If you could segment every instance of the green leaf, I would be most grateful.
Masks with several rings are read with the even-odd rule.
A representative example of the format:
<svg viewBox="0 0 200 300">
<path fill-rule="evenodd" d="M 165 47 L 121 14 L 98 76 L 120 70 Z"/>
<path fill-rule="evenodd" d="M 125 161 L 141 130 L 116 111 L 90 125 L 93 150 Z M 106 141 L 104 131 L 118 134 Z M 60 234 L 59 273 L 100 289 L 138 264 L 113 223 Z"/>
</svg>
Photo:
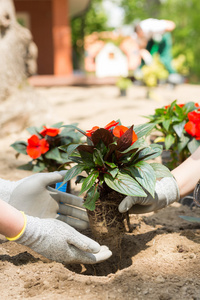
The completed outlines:
<svg viewBox="0 0 200 300">
<path fill-rule="evenodd" d="M 93 186 L 92 186 L 87 193 L 87 196 L 85 201 L 83 205 L 83 206 L 89 210 L 93 211 L 95 208 L 95 204 L 96 202 L 99 198 L 99 192 L 97 190 L 97 185 Z"/>
<path fill-rule="evenodd" d="M 62 127 L 69 129 L 77 130 L 78 131 L 83 135 L 90 139 L 87 135 L 85 131 L 82 130 L 76 126 L 72 124 L 68 125 L 63 125 Z"/>
<path fill-rule="evenodd" d="M 194 138 L 187 144 L 189 145 L 187 145 L 189 150 L 191 154 L 200 146 L 200 141 L 198 141 Z"/>
<path fill-rule="evenodd" d="M 163 149 L 162 145 L 156 144 L 153 144 L 149 145 L 149 146 L 145 148 L 140 151 L 138 161 L 145 160 L 153 159 L 161 155 L 161 154 L 163 150 Z"/>
<path fill-rule="evenodd" d="M 144 136 L 145 136 L 149 135 L 151 131 L 152 131 L 155 126 L 155 124 L 153 123 L 144 123 L 146 124 L 135 125 L 134 128 L 133 128 L 138 137 L 138 139 Z"/>
<path fill-rule="evenodd" d="M 94 152 L 93 156 L 94 158 L 95 165 L 102 166 L 104 166 L 104 162 L 101 152 L 97 149 L 95 149 Z"/>
<path fill-rule="evenodd" d="M 152 163 L 150 164 L 151 166 L 154 170 L 156 175 L 156 179 L 166 177 L 173 177 L 173 176 L 168 168 L 162 164 L 158 163 Z"/>
<path fill-rule="evenodd" d="M 93 159 L 93 154 L 88 152 L 83 152 L 81 151 L 80 153 L 83 163 L 85 166 L 86 167 L 89 169 L 90 168 L 94 168 L 95 166 Z"/>
<path fill-rule="evenodd" d="M 139 162 L 134 166 L 132 166 L 129 168 L 129 172 L 130 170 L 132 176 L 137 180 L 142 187 L 146 190 L 154 197 L 155 186 L 156 180 L 156 175 L 153 168 L 147 163 L 143 161 Z"/>
<path fill-rule="evenodd" d="M 64 178 L 63 183 L 64 184 L 68 181 L 72 179 L 74 177 L 78 175 L 84 170 L 84 166 L 82 165 L 76 165 L 74 166 L 68 170 L 67 170 Z"/>
<path fill-rule="evenodd" d="M 184 112 L 183 107 L 182 109 L 179 105 L 175 104 L 175 111 L 179 118 L 179 119 L 183 119 L 184 116 Z"/>
<path fill-rule="evenodd" d="M 53 128 L 60 128 L 63 124 L 63 122 L 60 122 L 56 123 L 50 126 Z"/>
<path fill-rule="evenodd" d="M 165 130 L 168 131 L 171 124 L 171 119 L 167 119 L 169 120 L 164 120 L 162 124 Z"/>
<path fill-rule="evenodd" d="M 147 195 L 142 188 L 137 182 L 136 180 L 135 180 L 130 176 L 126 174 L 121 173 L 117 173 L 119 174 L 113 179 L 110 175 L 106 174 L 104 176 L 105 181 L 108 186 L 112 189 L 122 194 L 129 196 L 139 196 L 143 197 L 147 196 Z"/>
<path fill-rule="evenodd" d="M 183 132 L 184 128 L 184 127 L 186 123 L 185 119 L 184 121 L 183 121 L 180 123 L 173 126 L 173 128 L 176 133 L 180 138 Z"/>
<path fill-rule="evenodd" d="M 27 130 L 31 135 L 35 135 L 39 136 L 39 132 L 42 130 L 42 126 L 41 125 L 40 129 L 36 127 L 32 126 L 32 127 L 27 128 Z"/>
<path fill-rule="evenodd" d="M 200 223 L 200 218 L 198 217 L 186 216 L 180 215 L 179 217 L 189 222 L 196 223 Z"/>
<path fill-rule="evenodd" d="M 175 137 L 173 135 L 169 134 L 168 134 L 165 139 L 165 146 L 166 150 L 167 150 L 173 145 L 175 141 Z"/>
<path fill-rule="evenodd" d="M 33 170 L 33 172 L 37 173 L 40 172 L 44 171 L 46 168 L 45 164 L 44 163 L 41 163 L 34 165 Z"/>
<path fill-rule="evenodd" d="M 186 114 L 189 112 L 190 112 L 196 109 L 195 104 L 194 102 L 187 102 L 184 107 L 184 110 Z"/>
<path fill-rule="evenodd" d="M 22 165 L 18 167 L 17 168 L 17 169 L 24 170 L 32 171 L 34 166 L 31 161 L 30 163 L 29 161 L 29 163 Z"/>
<path fill-rule="evenodd" d="M 184 134 L 182 134 L 178 142 L 177 147 L 179 153 L 185 148 L 190 140 L 190 138 Z"/>
<path fill-rule="evenodd" d="M 80 193 L 81 194 L 85 192 L 86 191 L 87 191 L 92 187 L 99 175 L 99 172 L 95 170 L 96 171 L 93 171 L 90 175 L 89 174 L 86 178 L 82 183 L 82 187 Z"/>
<path fill-rule="evenodd" d="M 118 168 L 110 169 L 109 167 L 108 171 L 110 175 L 111 173 L 111 175 L 114 179 L 119 171 L 119 169 Z"/>
<path fill-rule="evenodd" d="M 80 144 L 71 144 L 69 145 L 63 145 L 58 147 L 58 149 L 59 149 L 66 152 L 69 156 L 75 151 Z"/>
<path fill-rule="evenodd" d="M 60 153 L 58 149 L 59 148 L 54 148 L 48 151 L 48 152 L 44 154 L 45 158 L 55 160 L 59 162 L 62 160 L 61 155 L 60 157 Z"/>
<path fill-rule="evenodd" d="M 111 162 L 109 162 L 105 161 L 105 164 L 109 166 L 111 168 L 116 168 L 117 166 L 117 165 Z"/>
<path fill-rule="evenodd" d="M 18 153 L 21 153 L 27 155 L 27 150 L 26 152 L 27 144 L 28 143 L 21 141 L 17 141 L 19 142 L 16 142 L 10 145 L 11 147 L 15 149 Z"/>
</svg>

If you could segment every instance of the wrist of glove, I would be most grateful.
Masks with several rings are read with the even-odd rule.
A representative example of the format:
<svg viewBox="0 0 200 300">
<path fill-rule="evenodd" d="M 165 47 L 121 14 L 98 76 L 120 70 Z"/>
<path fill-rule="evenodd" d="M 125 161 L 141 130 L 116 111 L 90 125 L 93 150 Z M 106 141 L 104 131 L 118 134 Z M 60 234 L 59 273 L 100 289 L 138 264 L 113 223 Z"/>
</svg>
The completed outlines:
<svg viewBox="0 0 200 300">
<path fill-rule="evenodd" d="M 45 218 L 56 218 L 78 229 L 85 229 L 89 226 L 87 214 L 83 206 L 83 199 L 74 195 L 66 193 L 60 191 L 50 187 L 50 185 L 63 181 L 66 172 L 64 171 L 45 173 L 40 173 L 32 175 L 16 182 L 0 179 L 0 198 L 19 210 L 23 210 L 26 214 L 34 217 Z"/>
<path fill-rule="evenodd" d="M 180 199 L 179 189 L 175 179 L 172 177 L 166 177 L 161 179 L 161 180 L 156 182 L 154 199 L 149 193 L 147 197 L 136 197 L 128 196 L 120 203 L 119 207 L 119 211 L 122 213 L 128 211 L 132 214 L 141 214 L 159 210 L 167 206 Z"/>
<path fill-rule="evenodd" d="M 30 248 L 36 252 L 44 256 L 49 259 L 54 260 L 58 262 L 65 263 L 77 263 L 94 264 L 102 261 L 108 258 L 112 255 L 111 251 L 105 246 L 101 246 L 96 242 L 89 238 L 81 234 L 73 228 L 63 222 L 55 219 L 41 219 L 36 217 L 28 216 L 24 215 L 25 219 L 25 223 L 24 227 L 18 236 L 14 238 L 8 238 L 8 239 Z"/>
<path fill-rule="evenodd" d="M 13 181 L 5 180 L 0 178 L 0 199 L 1 199 L 6 202 L 8 203 L 10 202 L 10 198 L 13 192 L 17 186 L 21 184 L 25 179 L 24 179 L 17 181 Z"/>
</svg>

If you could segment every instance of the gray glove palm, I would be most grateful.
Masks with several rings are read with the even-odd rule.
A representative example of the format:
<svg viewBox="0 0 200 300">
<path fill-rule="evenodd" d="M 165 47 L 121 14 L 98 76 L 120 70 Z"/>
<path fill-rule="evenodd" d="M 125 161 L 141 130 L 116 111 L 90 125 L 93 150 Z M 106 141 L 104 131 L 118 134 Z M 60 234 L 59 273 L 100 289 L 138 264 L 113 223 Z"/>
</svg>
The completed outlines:
<svg viewBox="0 0 200 300">
<path fill-rule="evenodd" d="M 73 228 L 66 224 L 58 220 L 54 219 L 40 219 L 35 217 L 29 216 L 25 216 L 26 220 L 27 220 L 25 229 L 23 233 L 15 242 L 26 246 L 30 248 L 36 252 L 52 260 L 63 263 L 77 263 L 94 264 L 100 262 L 109 258 L 113 253 L 105 246 L 101 246 L 96 242 L 85 236 L 81 234 Z"/>
<path fill-rule="evenodd" d="M 64 178 L 65 171 L 59 171 L 61 172 L 41 173 L 35 174 L 25 178 L 19 181 L 13 182 L 0 179 L 0 185 L 1 189 L 0 194 L 1 199 L 5 201 L 14 207 L 25 212 L 26 214 L 37 217 L 44 218 L 56 218 L 61 220 L 78 229 L 85 229 L 89 226 L 87 214 L 83 206 L 83 202 L 82 198 L 76 196 L 71 194 L 61 192 L 48 186 L 58 182 L 62 182 Z"/>
<path fill-rule="evenodd" d="M 118 208 L 121 213 L 129 211 L 130 214 L 142 214 L 154 211 L 156 211 L 165 207 L 176 201 L 180 198 L 178 185 L 173 177 L 166 177 L 156 182 L 155 193 L 155 197 L 153 198 L 149 193 L 147 197 L 136 197 L 128 196 L 120 203 L 119 208 Z"/>
</svg>

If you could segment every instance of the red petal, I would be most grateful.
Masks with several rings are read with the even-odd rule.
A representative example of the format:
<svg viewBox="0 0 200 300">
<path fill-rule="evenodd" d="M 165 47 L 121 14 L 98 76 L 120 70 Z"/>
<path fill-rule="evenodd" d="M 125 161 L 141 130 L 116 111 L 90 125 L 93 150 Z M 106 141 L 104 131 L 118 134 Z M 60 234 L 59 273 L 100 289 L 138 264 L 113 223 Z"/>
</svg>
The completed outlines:
<svg viewBox="0 0 200 300">
<path fill-rule="evenodd" d="M 121 137 L 128 129 L 128 128 L 122 125 L 118 125 L 120 126 L 116 126 L 113 130 L 113 135 L 117 137 Z"/>
<path fill-rule="evenodd" d="M 29 145 L 28 144 L 26 151 L 27 149 L 27 153 L 31 158 L 36 159 L 41 156 L 41 149 L 38 145 L 38 147 L 33 147 Z"/>
<path fill-rule="evenodd" d="M 38 136 L 36 135 L 32 135 L 28 140 L 28 145 L 30 146 L 34 146 L 32 147 L 39 145 L 39 143 L 40 141 Z"/>
<path fill-rule="evenodd" d="M 94 126 L 91 130 L 87 130 L 86 133 L 87 136 L 90 137 L 91 137 L 92 133 L 93 133 L 98 129 L 100 128 L 98 126 Z"/>
<path fill-rule="evenodd" d="M 60 129 L 56 128 L 47 128 L 46 126 L 42 126 L 45 128 L 39 133 L 43 136 L 47 136 L 46 135 L 53 137 L 56 136 L 60 133 Z"/>
<path fill-rule="evenodd" d="M 200 121 L 200 113 L 199 113 L 195 111 L 191 111 L 193 112 L 189 112 L 188 115 L 189 121 L 193 122 L 194 123 L 199 123 Z"/>
<path fill-rule="evenodd" d="M 132 138 L 132 144 L 138 140 L 137 134 L 133 131 Z"/>
<path fill-rule="evenodd" d="M 108 130 L 112 127 L 116 126 L 120 123 L 118 122 L 117 122 L 113 120 L 114 121 L 112 121 L 105 126 L 104 129 Z"/>
<path fill-rule="evenodd" d="M 200 123 L 198 124 L 196 124 L 196 131 L 195 135 L 196 139 L 199 138 L 200 138 Z"/>
<path fill-rule="evenodd" d="M 196 134 L 196 127 L 195 123 L 194 123 L 190 121 L 186 123 L 184 127 L 184 128 L 188 134 L 192 135 L 193 136 L 197 135 Z"/>
<path fill-rule="evenodd" d="M 49 143 L 44 139 L 40 140 L 40 142 L 41 154 L 42 154 L 46 153 L 49 149 Z"/>
</svg>

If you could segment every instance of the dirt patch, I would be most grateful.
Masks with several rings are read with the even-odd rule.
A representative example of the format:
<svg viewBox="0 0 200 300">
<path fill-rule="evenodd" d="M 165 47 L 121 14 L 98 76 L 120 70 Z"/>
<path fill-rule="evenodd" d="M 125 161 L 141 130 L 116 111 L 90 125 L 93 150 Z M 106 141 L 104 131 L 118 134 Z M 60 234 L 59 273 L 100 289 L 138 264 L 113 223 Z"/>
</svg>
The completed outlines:
<svg viewBox="0 0 200 300">
<path fill-rule="evenodd" d="M 152 213 L 136 216 L 131 214 L 131 223 L 133 227 L 133 232 L 124 234 L 118 260 L 112 257 L 103 263 L 94 265 L 64 265 L 49 260 L 39 255 L 28 248 L 6 240 L 3 236 L 0 236 L 0 299 L 46 299 L 50 300 L 59 299 L 78 299 L 91 300 L 95 299 L 152 300 L 200 300 L 200 225 L 189 223 L 181 219 L 179 215 L 187 215 L 200 217 L 200 208 L 195 207 L 191 209 L 187 206 L 176 203 L 156 213 Z M 174 90 L 163 87 L 156 88 L 157 100 L 145 100 L 146 90 L 142 87 L 132 87 L 129 91 L 128 96 L 122 99 L 118 95 L 118 91 L 115 87 L 75 88 L 70 87 L 64 88 L 37 89 L 43 109 L 34 109 L 34 115 L 24 123 L 35 126 L 40 124 L 38 120 L 50 125 L 54 122 L 62 121 L 67 122 L 77 122 L 82 129 L 90 129 L 95 125 L 104 125 L 112 120 L 120 118 L 124 125 L 138 124 L 145 121 L 142 115 L 153 113 L 154 108 L 167 104 L 176 99 L 181 103 L 188 101 L 198 101 L 200 86 L 181 85 Z M 0 140 L 0 177 L 11 180 L 17 180 L 32 174 L 30 172 L 18 170 L 17 166 L 28 161 L 25 156 L 21 156 L 16 160 L 14 150 L 8 146 L 18 139 L 25 139 L 27 135 L 23 124 L 17 127 L 18 120 L 12 119 L 12 109 L 6 125 L 6 133 Z M 18 97 L 18 111 L 27 114 L 22 102 Z M 73 185 L 73 192 L 77 193 L 78 187 Z M 91 236 L 91 231 L 87 230 L 84 234 Z M 30 107 L 26 109 L 30 112 Z"/>
</svg>

